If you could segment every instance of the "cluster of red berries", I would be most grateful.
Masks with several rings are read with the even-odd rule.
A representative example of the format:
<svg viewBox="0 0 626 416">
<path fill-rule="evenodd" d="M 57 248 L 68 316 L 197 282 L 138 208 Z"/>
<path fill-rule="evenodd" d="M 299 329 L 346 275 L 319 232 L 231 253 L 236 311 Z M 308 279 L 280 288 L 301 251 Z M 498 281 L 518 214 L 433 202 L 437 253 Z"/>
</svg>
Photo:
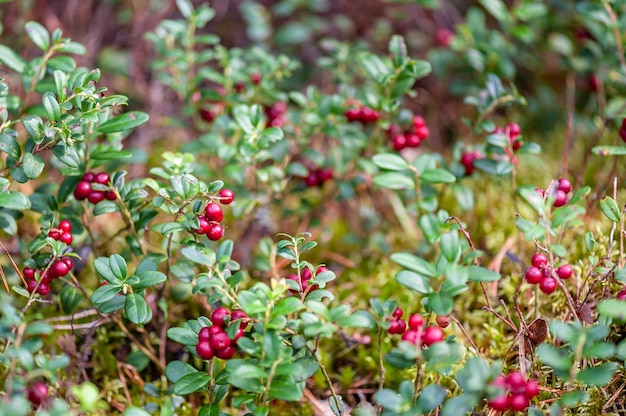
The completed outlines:
<svg viewBox="0 0 626 416">
<path fill-rule="evenodd" d="M 299 279 L 297 274 L 292 274 L 286 277 L 288 279 L 294 281 L 301 290 L 288 289 L 290 292 L 296 294 L 301 293 L 305 293 L 316 290 L 319 286 L 313 283 L 309 288 L 309 281 L 312 279 L 313 275 L 311 271 L 307 266 L 301 272 Z M 315 277 L 316 276 L 325 271 L 329 270 L 326 266 L 320 266 L 315 273 Z"/>
<path fill-rule="evenodd" d="M 308 175 L 302 178 L 307 187 L 320 187 L 327 181 L 333 178 L 333 172 L 331 168 L 324 168 L 316 167 L 309 170 Z"/>
<path fill-rule="evenodd" d="M 626 118 L 623 118 L 619 132 L 619 134 L 621 138 L 625 143 L 626 141 Z"/>
<path fill-rule="evenodd" d="M 111 190 L 104 190 L 94 189 L 92 185 L 96 183 L 104 186 L 108 186 L 110 181 L 110 175 L 105 172 L 96 173 L 92 172 L 86 172 L 76 186 L 73 193 L 76 200 L 82 201 L 86 199 L 91 203 L 96 204 L 105 199 L 108 200 L 116 200 L 116 193 Z"/>
<path fill-rule="evenodd" d="M 548 258 L 542 253 L 536 253 L 531 260 L 532 266 L 528 268 L 525 274 L 526 281 L 531 284 L 538 284 L 541 291 L 546 294 L 552 294 L 557 288 L 557 282 L 554 276 L 553 271 L 548 265 Z M 569 279 L 573 274 L 573 268 L 568 264 L 563 264 L 556 269 L 556 275 L 563 280 Z"/>
<path fill-rule="evenodd" d="M 49 393 L 48 386 L 44 383 L 40 381 L 37 381 L 27 388 L 27 397 L 30 402 L 34 405 L 38 407 L 48 399 Z"/>
<path fill-rule="evenodd" d="M 51 228 L 48 232 L 48 236 L 55 240 L 60 241 L 68 245 L 72 244 L 73 238 L 72 232 L 72 227 L 71 223 L 67 220 L 62 220 L 57 228 Z"/>
<path fill-rule="evenodd" d="M 395 334 L 402 335 L 402 340 L 417 345 L 422 345 L 429 346 L 435 343 L 440 342 L 444 339 L 444 332 L 439 326 L 433 325 L 424 328 L 424 320 L 422 315 L 418 314 L 411 314 L 407 322 L 402 320 L 403 310 L 400 308 L 396 308 L 393 313 L 389 329 L 386 331 L 390 334 Z"/>
<path fill-rule="evenodd" d="M 553 207 L 557 208 L 566 205 L 568 201 L 568 196 L 573 188 L 571 182 L 566 178 L 559 178 L 557 186 L 555 193 L 554 192 L 555 199 L 553 203 Z M 546 191 L 540 188 L 535 188 L 535 191 L 539 193 L 544 199 L 547 195 Z"/>
<path fill-rule="evenodd" d="M 522 374 L 516 371 L 511 373 L 507 376 L 501 375 L 496 378 L 492 384 L 502 389 L 506 392 L 489 400 L 488 405 L 493 411 L 504 412 L 508 410 L 521 412 L 526 410 L 530 404 L 530 400 L 539 394 L 539 385 L 537 381 L 532 379 L 526 380 Z"/>
<path fill-rule="evenodd" d="M 280 101 L 272 105 L 264 107 L 265 114 L 268 119 L 268 126 L 273 127 L 281 127 L 286 123 L 286 119 L 285 114 L 287 110 L 287 103 Z"/>
<path fill-rule="evenodd" d="M 463 152 L 460 159 L 460 163 L 464 166 L 465 170 L 465 175 L 468 176 L 474 172 L 475 168 L 474 162 L 479 159 L 483 159 L 484 155 L 480 151 L 476 150 L 472 150 Z"/>
<path fill-rule="evenodd" d="M 388 134 L 391 139 L 392 146 L 396 151 L 400 151 L 405 148 L 416 148 L 420 146 L 421 142 L 429 137 L 430 132 L 425 122 L 424 118 L 418 115 L 415 115 L 412 120 L 412 128 L 404 132 L 401 131 L 399 126 L 394 124 L 388 130 Z"/>
<path fill-rule="evenodd" d="M 521 147 L 522 143 L 521 137 L 521 128 L 518 124 L 514 122 L 510 122 L 504 127 L 496 127 L 492 134 L 499 134 L 503 135 L 508 136 L 511 147 L 513 151 L 517 151 Z"/>
<path fill-rule="evenodd" d="M 356 107 L 346 110 L 344 114 L 348 121 L 355 122 L 359 121 L 364 124 L 366 124 L 378 121 L 380 116 L 379 112 L 367 106 L 359 106 L 361 107 Z"/>
<path fill-rule="evenodd" d="M 236 310 L 231 313 L 229 310 L 223 307 L 219 307 L 212 312 L 210 319 L 213 325 L 200 329 L 198 336 L 198 343 L 196 346 L 196 351 L 199 357 L 204 360 L 209 360 L 215 357 L 226 360 L 233 358 L 236 352 L 236 341 L 244 335 L 243 331 L 248 325 L 248 317 L 246 313 L 240 310 Z M 233 339 L 230 338 L 225 331 L 227 323 L 240 320 L 239 327 Z"/>
<path fill-rule="evenodd" d="M 224 228 L 220 223 L 224 217 L 221 205 L 218 203 L 210 201 L 205 208 L 204 215 L 198 215 L 199 227 L 193 231 L 198 234 L 205 234 L 210 240 L 215 241 L 221 239 L 224 234 Z M 229 189 L 222 189 L 219 193 L 216 199 L 222 204 L 228 205 L 234 201 L 235 196 L 233 191 Z"/>
</svg>

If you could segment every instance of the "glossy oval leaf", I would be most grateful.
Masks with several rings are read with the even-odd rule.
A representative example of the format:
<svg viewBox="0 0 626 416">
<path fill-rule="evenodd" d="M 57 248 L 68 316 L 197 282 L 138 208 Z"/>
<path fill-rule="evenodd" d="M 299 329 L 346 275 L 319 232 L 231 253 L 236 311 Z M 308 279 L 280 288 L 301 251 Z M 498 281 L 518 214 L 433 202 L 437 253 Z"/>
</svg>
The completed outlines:
<svg viewBox="0 0 626 416">
<path fill-rule="evenodd" d="M 116 116 L 100 125 L 96 130 L 97 132 L 105 134 L 118 132 L 135 128 L 147 122 L 149 118 L 148 114 L 138 111 L 133 111 Z"/>
<path fill-rule="evenodd" d="M 181 395 L 184 395 L 196 392 L 201 390 L 208 384 L 210 380 L 210 376 L 205 372 L 200 371 L 192 373 L 183 376 L 175 382 L 174 387 L 174 393 Z"/>
<path fill-rule="evenodd" d="M 373 156 L 373 162 L 379 167 L 385 169 L 394 171 L 408 169 L 409 165 L 407 161 L 399 155 L 390 153 L 386 153 Z"/>
</svg>

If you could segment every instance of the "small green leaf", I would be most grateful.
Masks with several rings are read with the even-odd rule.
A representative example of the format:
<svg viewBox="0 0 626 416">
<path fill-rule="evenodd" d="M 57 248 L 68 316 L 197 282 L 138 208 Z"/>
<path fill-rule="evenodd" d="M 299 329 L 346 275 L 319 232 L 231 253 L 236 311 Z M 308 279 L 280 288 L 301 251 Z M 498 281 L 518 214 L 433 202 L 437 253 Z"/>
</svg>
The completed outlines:
<svg viewBox="0 0 626 416">
<path fill-rule="evenodd" d="M 142 295 L 136 294 L 128 294 L 125 301 L 124 309 L 129 320 L 136 324 L 143 324 L 148 322 L 151 318 L 151 311 L 145 300 Z"/>
<path fill-rule="evenodd" d="M 422 389 L 422 390 L 416 404 L 424 412 L 429 412 L 433 410 L 437 407 L 443 402 L 446 397 L 446 390 L 440 386 L 435 384 L 431 384 Z"/>
<path fill-rule="evenodd" d="M 44 160 L 38 155 L 34 155 L 31 153 L 25 153 L 23 160 L 23 164 L 24 174 L 30 179 L 35 179 L 39 177 L 43 171 L 45 164 Z"/>
<path fill-rule="evenodd" d="M 138 111 L 132 111 L 117 116 L 105 122 L 97 127 L 96 131 L 105 134 L 123 131 L 135 128 L 147 122 L 149 118 L 148 114 Z"/>
<path fill-rule="evenodd" d="M 350 315 L 342 318 L 337 321 L 337 324 L 341 327 L 359 328 L 374 329 L 376 325 L 375 321 L 369 312 L 361 310 L 357 311 Z"/>
<path fill-rule="evenodd" d="M 19 159 L 21 155 L 21 149 L 19 144 L 15 138 L 7 134 L 0 134 L 0 151 L 6 153 L 15 159 Z"/>
<path fill-rule="evenodd" d="M 456 181 L 456 177 L 451 173 L 443 169 L 435 168 L 437 169 L 428 169 L 421 173 L 420 178 L 423 181 L 429 183 L 452 183 Z"/>
<path fill-rule="evenodd" d="M 186 345 L 196 345 L 198 341 L 198 335 L 192 330 L 188 328 L 182 327 L 174 327 L 167 330 L 167 336 L 172 340 L 181 344 Z"/>
<path fill-rule="evenodd" d="M 121 255 L 117 254 L 113 254 L 109 259 L 109 267 L 112 272 L 114 276 L 121 280 L 125 279 L 127 275 L 127 267 L 125 259 Z"/>
<path fill-rule="evenodd" d="M 31 209 L 31 203 L 29 199 L 21 192 L 17 191 L 11 191 L 7 193 L 0 193 L 0 206 L 7 209 L 20 210 Z"/>
<path fill-rule="evenodd" d="M 139 283 L 132 285 L 133 289 L 139 291 L 155 285 L 159 284 L 163 282 L 167 279 L 166 275 L 158 271 L 144 271 L 137 274 L 140 279 Z"/>
<path fill-rule="evenodd" d="M 0 61 L 5 65 L 14 71 L 21 74 L 23 72 L 26 65 L 26 61 L 12 49 L 4 45 L 0 45 Z"/>
<path fill-rule="evenodd" d="M 448 315 L 452 311 L 454 304 L 453 300 L 449 295 L 442 293 L 432 292 L 428 294 L 428 304 L 430 309 L 438 315 Z"/>
<path fill-rule="evenodd" d="M 395 172 L 387 172 L 377 176 L 373 178 L 373 182 L 374 184 L 383 188 L 394 189 L 412 189 L 415 187 L 415 183 L 413 179 L 407 175 Z"/>
<path fill-rule="evenodd" d="M 44 51 L 48 50 L 50 46 L 50 36 L 48 30 L 43 26 L 39 23 L 34 21 L 30 21 L 25 24 L 25 28 L 26 32 L 29 37 L 37 47 Z"/>
<path fill-rule="evenodd" d="M 205 372 L 199 371 L 193 373 L 187 374 L 178 379 L 175 383 L 173 387 L 175 394 L 184 395 L 193 393 L 202 389 L 208 384 L 211 379 L 210 375 Z"/>
<path fill-rule="evenodd" d="M 187 363 L 180 361 L 172 361 L 167 364 L 165 369 L 165 373 L 167 377 L 172 383 L 176 383 L 180 378 L 186 375 L 193 373 L 198 371 L 194 367 Z"/>
<path fill-rule="evenodd" d="M 384 153 L 373 156 L 373 162 L 379 167 L 385 169 L 394 171 L 403 170 L 409 168 L 409 165 L 407 161 L 399 155 L 390 153 Z"/>
<path fill-rule="evenodd" d="M 123 286 L 110 283 L 105 285 L 101 286 L 95 290 L 91 297 L 91 301 L 96 304 L 103 303 L 107 302 L 116 296 L 121 290 Z"/>
<path fill-rule="evenodd" d="M 61 110 L 57 101 L 53 93 L 51 92 L 45 92 L 42 98 L 42 102 L 47 116 L 49 120 L 54 121 L 59 121 L 61 114 Z"/>
<path fill-rule="evenodd" d="M 502 0 L 479 0 L 479 3 L 497 20 L 501 22 L 506 22 L 510 20 L 508 11 L 505 4 Z"/>
<path fill-rule="evenodd" d="M 438 272 L 434 265 L 423 259 L 412 254 L 408 253 L 395 253 L 391 255 L 391 260 L 396 263 L 423 276 L 430 277 L 438 277 Z"/>
<path fill-rule="evenodd" d="M 496 272 L 480 266 L 468 266 L 469 275 L 468 280 L 476 282 L 490 282 L 499 280 L 502 276 Z"/>
<path fill-rule="evenodd" d="M 615 299 L 607 299 L 599 302 L 597 306 L 597 310 L 600 315 L 614 319 L 620 321 L 626 321 L 626 302 Z"/>
<path fill-rule="evenodd" d="M 422 294 L 427 294 L 433 291 L 427 278 L 419 274 L 412 271 L 404 270 L 399 272 L 395 275 L 395 279 L 398 283 L 415 291 Z"/>
<path fill-rule="evenodd" d="M 615 200 L 608 196 L 605 196 L 600 202 L 600 207 L 604 215 L 610 220 L 616 223 L 619 223 L 621 219 L 620 211 Z"/>
<path fill-rule="evenodd" d="M 613 377 L 616 371 L 617 371 L 623 366 L 615 362 L 608 362 L 596 366 L 587 368 L 582 370 L 576 375 L 576 379 L 581 383 L 596 386 L 603 386 L 609 383 Z"/>
</svg>

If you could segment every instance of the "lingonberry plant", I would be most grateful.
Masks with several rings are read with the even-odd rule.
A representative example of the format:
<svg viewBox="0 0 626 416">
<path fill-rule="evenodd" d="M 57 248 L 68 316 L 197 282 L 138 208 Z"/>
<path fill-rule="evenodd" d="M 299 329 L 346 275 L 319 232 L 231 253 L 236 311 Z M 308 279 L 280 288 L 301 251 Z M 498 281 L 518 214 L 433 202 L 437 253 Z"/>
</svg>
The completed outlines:
<svg viewBox="0 0 626 416">
<path fill-rule="evenodd" d="M 367 25 L 332 2 L 244 2 L 228 11 L 219 4 L 176 0 L 162 13 L 124 1 L 116 2 L 119 25 L 129 21 L 146 41 L 134 52 L 85 47 L 57 30 L 57 10 L 39 23 L 16 7 L 13 22 L 27 22 L 22 29 L 8 25 L 0 40 L 0 277 L 6 290 L 0 297 L 0 415 L 322 415 L 389 416 L 490 414 L 569 415 L 624 414 L 626 277 L 624 169 L 618 158 L 626 153 L 626 112 L 623 40 L 626 11 L 619 2 L 559 2 L 558 6 L 533 0 L 512 3 L 496 0 L 440 5 L 437 1 L 384 2 L 362 11 L 378 21 Z M 429 7 L 437 25 L 400 24 L 404 16 L 419 19 Z"/>
</svg>

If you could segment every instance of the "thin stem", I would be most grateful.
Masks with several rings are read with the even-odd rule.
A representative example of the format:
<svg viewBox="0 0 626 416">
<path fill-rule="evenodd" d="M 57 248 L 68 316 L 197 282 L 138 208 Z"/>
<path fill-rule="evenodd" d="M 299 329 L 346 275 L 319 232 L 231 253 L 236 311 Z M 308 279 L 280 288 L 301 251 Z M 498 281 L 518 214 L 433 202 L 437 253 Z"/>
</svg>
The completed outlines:
<svg viewBox="0 0 626 416">
<path fill-rule="evenodd" d="M 323 363 L 319 359 L 316 354 L 316 352 L 312 350 L 309 344 L 307 343 L 306 347 L 319 366 L 326 381 L 328 385 L 333 399 L 340 416 L 344 414 L 341 408 L 341 401 L 337 395 L 333 386 L 332 381 Z"/>
</svg>

